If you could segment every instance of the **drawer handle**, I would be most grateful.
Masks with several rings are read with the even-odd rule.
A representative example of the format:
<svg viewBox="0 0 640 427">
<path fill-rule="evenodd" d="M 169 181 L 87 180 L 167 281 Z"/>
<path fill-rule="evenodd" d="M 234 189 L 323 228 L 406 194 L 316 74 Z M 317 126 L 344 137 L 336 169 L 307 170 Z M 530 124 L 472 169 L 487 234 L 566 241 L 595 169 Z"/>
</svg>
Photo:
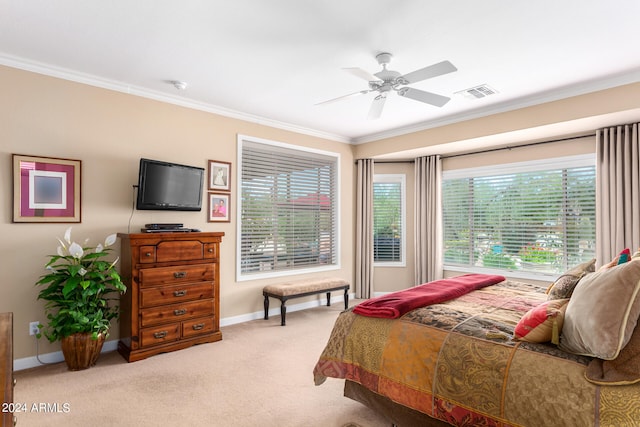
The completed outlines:
<svg viewBox="0 0 640 427">
<path fill-rule="evenodd" d="M 174 310 L 174 316 L 179 316 L 183 315 L 187 313 L 187 309 L 178 309 Z"/>
<path fill-rule="evenodd" d="M 202 330 L 204 328 L 205 324 L 204 323 L 200 323 L 198 324 L 194 324 L 192 328 L 197 331 L 198 330 Z"/>
<path fill-rule="evenodd" d="M 146 252 L 145 255 L 147 257 L 151 257 L 151 253 L 150 252 Z"/>
<path fill-rule="evenodd" d="M 161 332 L 156 332 L 153 334 L 154 338 L 159 339 L 164 338 L 168 335 L 168 331 L 159 331 Z"/>
<path fill-rule="evenodd" d="M 185 278 L 187 276 L 187 272 L 183 271 L 179 271 L 181 272 L 174 272 L 174 278 L 178 279 L 181 278 Z"/>
<path fill-rule="evenodd" d="M 176 290 L 178 291 L 174 291 L 173 294 L 175 297 L 179 297 L 186 296 L 187 294 L 187 290 Z"/>
<path fill-rule="evenodd" d="M 212 247 L 211 249 L 210 247 L 208 250 L 209 253 L 212 253 L 213 251 Z"/>
</svg>

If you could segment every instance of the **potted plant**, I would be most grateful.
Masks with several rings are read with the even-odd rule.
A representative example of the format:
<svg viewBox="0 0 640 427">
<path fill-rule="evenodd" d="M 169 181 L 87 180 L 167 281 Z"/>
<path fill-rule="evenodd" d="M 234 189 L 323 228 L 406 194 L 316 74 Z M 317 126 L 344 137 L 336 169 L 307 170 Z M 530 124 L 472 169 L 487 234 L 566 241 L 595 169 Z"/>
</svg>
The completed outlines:
<svg viewBox="0 0 640 427">
<path fill-rule="evenodd" d="M 51 342 L 60 341 L 65 361 L 70 370 L 79 370 L 88 368 L 96 363 L 104 342 L 108 335 L 111 321 L 119 316 L 118 295 L 126 291 L 126 287 L 114 267 L 118 260 L 110 261 L 105 259 L 111 251 L 109 247 L 116 242 L 116 234 L 108 235 L 103 244 L 93 247 L 79 244 L 71 240 L 71 227 L 66 230 L 63 240 L 59 239 L 60 244 L 55 255 L 49 255 L 49 260 L 45 266 L 48 271 L 35 285 L 44 287 L 39 291 L 38 298 L 45 301 L 45 310 L 48 321 L 47 325 L 39 325 L 43 333 Z"/>
</svg>

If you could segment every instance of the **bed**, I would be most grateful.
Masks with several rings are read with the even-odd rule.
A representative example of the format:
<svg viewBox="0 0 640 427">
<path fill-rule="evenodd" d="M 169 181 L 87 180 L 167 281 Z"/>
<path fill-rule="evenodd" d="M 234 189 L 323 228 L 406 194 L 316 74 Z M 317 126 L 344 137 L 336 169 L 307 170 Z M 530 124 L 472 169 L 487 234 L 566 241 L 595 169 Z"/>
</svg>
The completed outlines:
<svg viewBox="0 0 640 427">
<path fill-rule="evenodd" d="M 345 396 L 359 401 L 382 413 L 390 422 L 402 426 L 420 425 L 495 426 L 640 426 L 640 330 L 634 333 L 640 311 L 640 260 L 634 260 L 625 267 L 615 266 L 603 272 L 593 272 L 581 264 L 582 271 L 562 275 L 554 285 L 563 285 L 567 301 L 561 310 L 546 318 L 539 326 L 551 327 L 551 337 L 561 320 L 554 342 L 530 342 L 523 336 L 514 337 L 514 332 L 531 313 L 536 313 L 552 299 L 547 287 L 511 280 L 502 280 L 445 301 L 407 310 L 395 317 L 375 317 L 359 314 L 352 308 L 341 313 L 314 369 L 314 382 L 319 386 L 328 378 L 345 379 Z M 593 321 L 603 316 L 616 318 L 614 323 L 602 321 L 605 337 L 613 336 L 614 348 L 574 349 L 564 330 L 580 329 L 580 320 L 589 336 L 594 328 Z M 611 295 L 612 301 L 603 302 L 605 293 Z M 603 280 L 610 288 L 604 292 Z M 572 282 L 567 296 L 567 281 Z M 590 306 L 583 301 L 595 299 Z M 607 314 L 623 312 L 620 316 Z"/>
</svg>

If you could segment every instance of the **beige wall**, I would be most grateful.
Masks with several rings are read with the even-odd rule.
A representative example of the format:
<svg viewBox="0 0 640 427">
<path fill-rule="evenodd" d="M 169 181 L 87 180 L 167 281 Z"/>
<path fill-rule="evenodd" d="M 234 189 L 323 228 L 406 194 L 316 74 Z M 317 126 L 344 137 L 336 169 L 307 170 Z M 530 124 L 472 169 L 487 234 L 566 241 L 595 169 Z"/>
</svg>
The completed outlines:
<svg viewBox="0 0 640 427">
<path fill-rule="evenodd" d="M 0 66 L 0 158 L 3 184 L 0 188 L 2 207 L 0 258 L 3 274 L 0 284 L 0 312 L 14 311 L 15 333 L 15 359 L 35 356 L 35 342 L 28 334 L 28 321 L 44 320 L 42 303 L 36 301 L 37 291 L 33 284 L 43 272 L 46 255 L 55 252 L 57 237 L 62 236 L 68 224 L 12 224 L 11 153 L 69 158 L 82 160 L 82 223 L 73 225 L 77 238 L 91 237 L 94 243 L 113 232 L 136 231 L 147 222 L 182 222 L 191 227 L 227 233 L 222 245 L 221 292 L 221 318 L 226 319 L 239 318 L 262 310 L 261 287 L 275 279 L 235 283 L 235 197 L 232 197 L 232 223 L 207 224 L 205 212 L 172 213 L 168 212 L 132 211 L 133 186 L 136 182 L 139 157 L 148 157 L 206 167 L 208 158 L 236 163 L 236 135 L 240 134 L 341 153 L 341 270 L 329 273 L 353 281 L 354 190 L 355 158 L 373 157 L 393 152 L 481 137 L 640 108 L 640 83 L 414 133 L 352 147 L 344 144 L 129 95 Z M 407 173 L 407 251 L 407 268 L 376 268 L 374 291 L 389 292 L 407 287 L 413 283 L 412 220 L 413 164 L 376 164 L 376 172 Z M 444 161 L 445 169 L 513 161 L 514 152 L 504 152 L 451 158 Z M 568 144 L 531 147 L 522 152 L 525 158 L 564 154 Z M 569 152 L 593 150 L 593 140 L 587 138 L 578 141 Z M 40 353 L 56 352 L 60 347 L 41 339 Z M 234 178 L 232 194 L 238 192 Z M 117 328 L 111 338 L 117 339 Z"/>
<path fill-rule="evenodd" d="M 352 259 L 354 162 L 350 145 L 290 132 L 112 91 L 0 66 L 0 158 L 3 184 L 0 188 L 2 207 L 0 258 L 3 272 L 0 282 L 0 312 L 14 312 L 14 358 L 19 359 L 35 355 L 35 341 L 28 334 L 28 322 L 44 321 L 43 304 L 36 300 L 37 290 L 34 284 L 43 272 L 47 254 L 55 253 L 58 238 L 62 236 L 68 224 L 38 224 L 12 223 L 12 153 L 39 156 L 78 159 L 82 161 L 82 223 L 73 224 L 73 235 L 79 240 L 89 236 L 95 244 L 112 232 L 137 232 L 144 224 L 154 222 L 181 222 L 190 227 L 226 233 L 222 246 L 221 283 L 221 318 L 230 318 L 263 311 L 261 288 L 269 281 L 235 282 L 236 223 L 233 209 L 231 223 L 216 224 L 206 223 L 206 212 L 174 212 L 132 211 L 133 185 L 137 183 L 139 157 L 145 157 L 204 167 L 209 159 L 228 161 L 236 165 L 236 137 L 240 134 L 341 153 L 341 270 L 325 273 L 353 281 Z M 50 344 L 43 337 L 40 341 L 40 354 L 59 351 L 59 344 Z M 236 205 L 237 183 L 232 179 L 232 210 Z M 118 337 L 117 328 L 112 328 L 111 340 Z"/>
<path fill-rule="evenodd" d="M 536 129 L 547 134 L 542 138 L 547 140 L 574 134 L 567 125 L 578 124 L 593 131 L 601 126 L 609 126 L 631 122 L 640 120 L 640 83 L 634 83 L 588 94 L 510 111 L 425 130 L 355 146 L 355 158 L 374 158 L 388 154 L 468 140 L 480 140 L 498 135 L 522 135 L 523 131 Z M 511 140 L 503 145 L 513 145 Z M 622 123 L 616 120 L 624 120 Z M 469 151 L 474 151 L 472 147 Z"/>
</svg>

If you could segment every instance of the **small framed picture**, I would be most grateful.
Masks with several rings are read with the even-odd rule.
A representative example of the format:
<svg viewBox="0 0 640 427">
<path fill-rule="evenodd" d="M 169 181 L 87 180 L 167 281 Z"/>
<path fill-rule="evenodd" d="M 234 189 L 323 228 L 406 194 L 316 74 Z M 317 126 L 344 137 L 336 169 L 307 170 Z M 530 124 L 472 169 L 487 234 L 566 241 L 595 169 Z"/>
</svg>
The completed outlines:
<svg viewBox="0 0 640 427">
<path fill-rule="evenodd" d="M 64 223 L 81 222 L 81 160 L 41 157 L 13 154 L 13 222 L 60 222 Z"/>
<path fill-rule="evenodd" d="M 209 190 L 220 191 L 231 191 L 231 162 L 226 162 L 213 160 L 209 160 L 208 166 L 209 170 Z"/>
<path fill-rule="evenodd" d="M 230 222 L 230 194 L 218 193 L 208 193 L 208 222 Z"/>
</svg>

